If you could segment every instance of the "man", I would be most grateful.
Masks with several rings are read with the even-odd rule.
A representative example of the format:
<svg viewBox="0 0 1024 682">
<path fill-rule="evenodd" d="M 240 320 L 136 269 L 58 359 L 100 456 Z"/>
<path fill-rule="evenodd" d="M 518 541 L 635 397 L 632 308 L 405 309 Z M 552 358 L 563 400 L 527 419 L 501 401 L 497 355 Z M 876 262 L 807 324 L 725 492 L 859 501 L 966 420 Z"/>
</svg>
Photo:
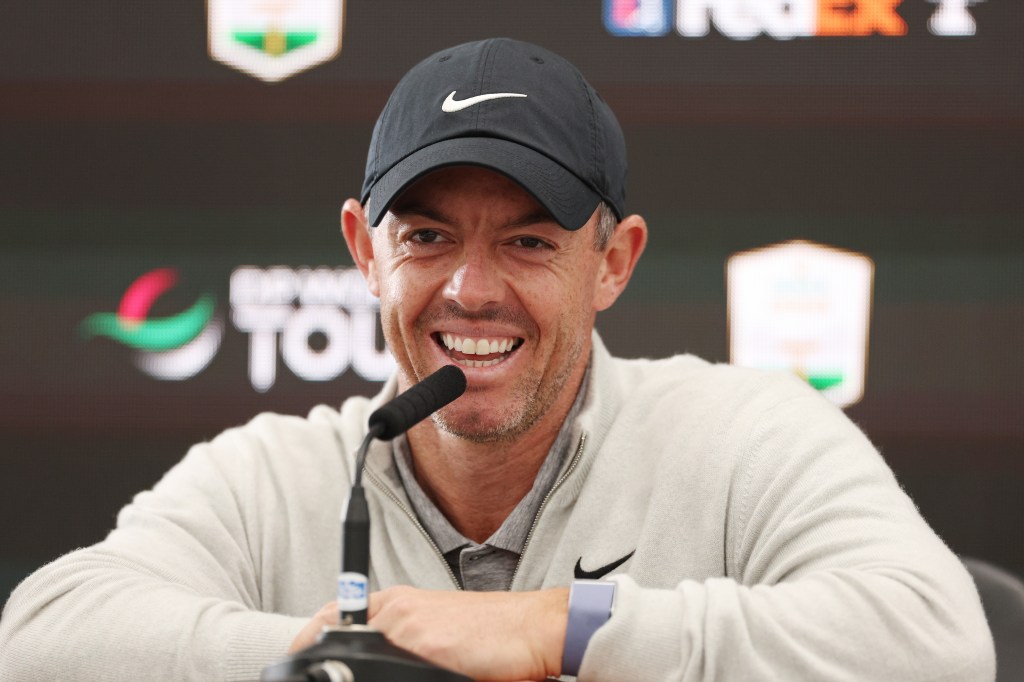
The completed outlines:
<svg viewBox="0 0 1024 682">
<path fill-rule="evenodd" d="M 365 469 L 372 524 L 370 622 L 400 646 L 478 679 L 518 680 L 577 674 L 581 680 L 991 680 L 994 667 L 991 641 L 975 590 L 962 566 L 923 521 L 869 441 L 836 409 L 795 379 L 710 364 L 688 356 L 659 361 L 613 359 L 593 330 L 595 317 L 623 292 L 647 240 L 644 219 L 624 213 L 625 144 L 612 112 L 572 66 L 547 50 L 511 40 L 490 40 L 447 49 L 418 64 L 398 85 L 374 129 L 362 198 L 344 203 L 341 228 L 352 256 L 380 301 L 383 328 L 399 369 L 380 396 L 314 409 L 307 419 L 266 415 L 196 448 L 151 491 L 137 496 L 106 541 L 42 568 L 13 594 L 2 621 L 2 679 L 254 679 L 264 665 L 308 644 L 337 616 L 330 599 L 339 552 L 336 514 L 347 495 L 355 452 L 373 408 L 448 363 L 462 366 L 469 380 L 466 394 L 397 441 L 372 446 Z"/>
</svg>

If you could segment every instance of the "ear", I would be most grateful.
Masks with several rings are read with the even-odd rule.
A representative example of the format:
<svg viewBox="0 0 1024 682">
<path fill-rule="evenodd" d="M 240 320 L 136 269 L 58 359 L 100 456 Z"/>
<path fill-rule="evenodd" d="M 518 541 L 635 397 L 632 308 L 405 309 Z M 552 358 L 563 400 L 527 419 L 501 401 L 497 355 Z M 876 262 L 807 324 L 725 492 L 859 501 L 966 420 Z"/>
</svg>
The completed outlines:
<svg viewBox="0 0 1024 682">
<path fill-rule="evenodd" d="M 341 213 L 341 227 L 343 235 L 353 260 L 362 273 L 367 282 L 370 293 L 379 298 L 379 285 L 373 250 L 372 239 L 365 212 L 361 204 L 355 199 L 350 198 L 344 202 Z"/>
<path fill-rule="evenodd" d="M 608 308 L 614 303 L 625 288 L 646 245 L 648 232 L 645 220 L 640 216 L 635 214 L 626 217 L 617 225 L 606 249 L 603 253 L 594 305 L 596 311 L 601 311 Z"/>
</svg>

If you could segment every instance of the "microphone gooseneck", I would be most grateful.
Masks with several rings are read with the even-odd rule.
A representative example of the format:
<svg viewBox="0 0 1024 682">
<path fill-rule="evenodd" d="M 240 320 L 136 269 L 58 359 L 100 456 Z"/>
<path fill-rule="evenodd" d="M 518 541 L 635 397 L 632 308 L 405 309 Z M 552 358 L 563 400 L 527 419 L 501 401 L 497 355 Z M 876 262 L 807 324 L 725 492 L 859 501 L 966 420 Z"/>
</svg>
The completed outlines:
<svg viewBox="0 0 1024 682">
<path fill-rule="evenodd" d="M 343 625 L 365 625 L 368 617 L 368 592 L 370 519 L 367 503 L 361 481 L 367 451 L 374 438 L 389 440 L 402 433 L 465 393 L 467 382 L 464 373 L 454 365 L 446 365 L 373 412 L 368 419 L 368 433 L 358 449 L 353 483 L 342 526 L 342 551 L 337 600 L 339 612 L 339 622 Z"/>
<path fill-rule="evenodd" d="M 374 438 L 390 440 L 456 399 L 466 391 L 466 378 L 462 371 L 452 364 L 440 369 L 371 414 L 368 432 L 357 452 L 353 483 L 342 526 L 342 568 L 338 581 L 338 603 L 340 626 L 325 628 L 316 643 L 262 670 L 261 682 L 410 682 L 473 682 L 467 677 L 439 667 L 390 643 L 382 633 L 367 625 L 370 519 L 367 502 L 361 479 L 367 451 Z"/>
</svg>

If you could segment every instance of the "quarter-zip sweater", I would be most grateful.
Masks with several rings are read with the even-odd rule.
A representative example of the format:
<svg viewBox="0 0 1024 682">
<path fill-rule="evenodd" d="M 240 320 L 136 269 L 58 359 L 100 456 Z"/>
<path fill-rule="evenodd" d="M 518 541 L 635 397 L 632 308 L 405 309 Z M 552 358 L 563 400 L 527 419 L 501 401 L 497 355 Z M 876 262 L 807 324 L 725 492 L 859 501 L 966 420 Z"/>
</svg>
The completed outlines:
<svg viewBox="0 0 1024 682">
<path fill-rule="evenodd" d="M 964 568 L 920 516 L 868 439 L 838 410 L 797 379 L 708 363 L 688 355 L 657 361 L 612 359 L 595 333 L 590 382 L 577 422 L 580 440 L 537 512 L 511 583 L 514 591 L 569 585 L 577 563 L 590 572 L 633 554 L 608 576 L 618 584 L 614 614 L 592 637 L 579 674 L 586 682 L 752 680 L 961 681 L 994 679 L 993 647 L 975 588 Z M 370 412 L 396 391 L 393 379 L 375 399 L 347 399 L 340 410 L 318 406 L 305 418 L 267 414 L 196 447 L 151 490 L 140 494 L 118 516 L 117 526 L 102 543 L 69 554 L 35 572 L 14 591 L 0 620 L 0 680 L 256 680 L 262 667 L 281 657 L 308 618 L 333 597 L 340 545 L 338 515 L 349 489 L 356 452 Z M 450 591 L 458 587 L 446 560 L 412 513 L 386 442 L 370 447 L 365 478 L 371 517 L 371 587 L 410 585 Z"/>
</svg>

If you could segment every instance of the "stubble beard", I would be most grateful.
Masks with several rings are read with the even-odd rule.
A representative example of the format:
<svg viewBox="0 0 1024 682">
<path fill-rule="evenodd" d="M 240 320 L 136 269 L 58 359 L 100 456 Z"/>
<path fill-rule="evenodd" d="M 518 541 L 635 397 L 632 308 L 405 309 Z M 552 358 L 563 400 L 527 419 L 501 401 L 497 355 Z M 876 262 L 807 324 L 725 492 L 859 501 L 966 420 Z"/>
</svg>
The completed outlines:
<svg viewBox="0 0 1024 682">
<path fill-rule="evenodd" d="M 584 339 L 582 334 L 572 334 L 570 325 L 566 324 L 561 331 L 560 337 L 569 345 L 561 361 L 555 360 L 561 355 L 556 347 L 551 357 L 553 362 L 561 362 L 557 369 L 550 377 L 545 377 L 543 368 L 530 372 L 519 377 L 512 386 L 511 399 L 505 406 L 504 417 L 496 423 L 486 422 L 479 413 L 465 416 L 458 420 L 451 419 L 444 409 L 432 415 L 433 423 L 444 432 L 474 443 L 508 443 L 513 442 L 529 431 L 547 414 L 566 388 L 583 352 Z"/>
<path fill-rule="evenodd" d="M 454 410 L 451 406 L 434 413 L 430 418 L 436 427 L 447 433 L 474 443 L 490 443 L 513 442 L 532 428 L 548 413 L 566 387 L 584 349 L 586 333 L 574 333 L 573 326 L 568 320 L 564 320 L 558 335 L 568 347 L 561 361 L 556 359 L 560 354 L 557 346 L 552 353 L 550 362 L 561 364 L 554 373 L 545 379 L 543 368 L 522 375 L 513 384 L 510 401 L 506 405 L 505 417 L 496 423 L 486 422 L 479 414 L 465 415 L 457 420 L 446 414 Z M 424 337 L 422 329 L 441 321 L 451 321 L 459 319 L 479 319 L 510 322 L 526 330 L 531 324 L 522 312 L 505 309 L 495 309 L 469 315 L 451 303 L 422 316 L 417 322 L 413 338 Z M 414 369 L 409 379 L 418 380 Z M 510 409 L 513 405 L 518 406 L 514 411 Z"/>
</svg>

